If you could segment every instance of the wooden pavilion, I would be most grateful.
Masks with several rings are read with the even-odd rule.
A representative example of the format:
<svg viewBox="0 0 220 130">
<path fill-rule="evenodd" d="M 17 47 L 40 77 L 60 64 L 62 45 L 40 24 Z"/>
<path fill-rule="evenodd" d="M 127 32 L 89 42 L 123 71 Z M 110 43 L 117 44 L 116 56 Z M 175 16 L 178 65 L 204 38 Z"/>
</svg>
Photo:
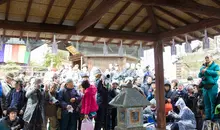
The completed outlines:
<svg viewBox="0 0 220 130">
<path fill-rule="evenodd" d="M 101 44 L 105 39 L 107 44 L 114 44 L 119 45 L 121 40 L 123 40 L 124 45 L 134 46 L 138 46 L 138 41 L 142 41 L 143 46 L 148 46 L 154 48 L 155 58 L 156 84 L 157 90 L 156 98 L 158 110 L 157 114 L 158 118 L 158 129 L 165 129 L 164 89 L 163 88 L 164 79 L 163 66 L 163 46 L 169 45 L 172 38 L 178 43 L 185 42 L 185 35 L 187 34 L 189 40 L 199 39 L 203 38 L 203 30 L 206 28 L 208 32 L 208 36 L 211 37 L 220 33 L 220 0 L 0 0 L 0 21 L 1 35 L 4 37 L 16 37 L 20 38 L 30 36 L 28 38 L 52 40 L 55 32 L 57 36 L 57 40 L 61 41 L 61 44 L 65 44 L 69 41 L 90 42 L 94 44 Z"/>
</svg>

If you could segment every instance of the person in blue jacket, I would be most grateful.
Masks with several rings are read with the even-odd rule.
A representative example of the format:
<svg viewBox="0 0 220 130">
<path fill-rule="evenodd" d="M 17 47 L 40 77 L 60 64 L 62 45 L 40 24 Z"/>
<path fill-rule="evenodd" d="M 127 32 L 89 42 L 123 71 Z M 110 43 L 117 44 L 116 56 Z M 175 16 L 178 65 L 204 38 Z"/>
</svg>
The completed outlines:
<svg viewBox="0 0 220 130">
<path fill-rule="evenodd" d="M 212 56 L 211 55 L 207 55 L 205 58 L 205 62 L 201 68 L 200 70 L 199 77 L 200 78 L 202 79 L 200 85 L 200 87 L 203 87 L 203 92 L 205 108 L 205 119 L 208 120 L 214 120 L 214 112 L 216 100 L 216 98 L 218 91 L 218 86 L 217 82 L 219 78 L 220 70 L 218 65 L 212 60 Z"/>
</svg>

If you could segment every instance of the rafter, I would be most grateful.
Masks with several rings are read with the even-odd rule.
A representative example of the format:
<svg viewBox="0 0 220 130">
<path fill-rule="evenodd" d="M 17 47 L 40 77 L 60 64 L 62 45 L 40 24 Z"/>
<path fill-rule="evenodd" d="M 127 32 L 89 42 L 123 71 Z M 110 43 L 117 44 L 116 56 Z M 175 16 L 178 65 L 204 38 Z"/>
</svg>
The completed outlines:
<svg viewBox="0 0 220 130">
<path fill-rule="evenodd" d="M 142 6 L 135 11 L 127 21 L 125 21 L 125 23 L 121 26 L 119 30 L 123 30 L 134 18 L 138 15 L 145 6 L 142 5 Z"/>
<path fill-rule="evenodd" d="M 135 26 L 132 31 L 135 32 L 141 27 L 139 26 L 141 26 L 147 21 L 149 17 L 147 16 L 145 16 L 140 23 Z"/>
<path fill-rule="evenodd" d="M 212 0 L 214 3 L 220 6 L 220 1 L 218 0 Z"/>
<path fill-rule="evenodd" d="M 10 7 L 11 0 L 7 0 L 6 7 L 5 20 L 8 20 L 8 18 Z"/>
<path fill-rule="evenodd" d="M 105 14 L 114 6 L 121 0 L 105 0 L 103 1 L 88 15 L 76 25 L 76 33 L 78 34 L 82 32 L 86 29 L 92 25 L 97 21 Z"/>
<path fill-rule="evenodd" d="M 219 25 L 220 21 L 219 19 L 206 19 L 208 20 L 203 20 L 197 23 L 190 24 L 186 26 L 175 29 L 167 32 L 162 32 L 164 33 L 159 34 L 159 38 L 161 39 L 168 38 L 170 37 L 179 35 L 191 32 L 200 30 L 205 28 L 209 28 L 214 26 Z"/>
<path fill-rule="evenodd" d="M 200 14 L 215 18 L 220 18 L 220 9 L 218 8 L 213 7 L 200 4 L 194 1 L 190 0 L 130 0 L 128 1 L 137 2 L 141 4 L 148 5 L 161 6 L 165 6 L 175 8 L 185 12 L 193 12 L 197 14 Z"/>
<path fill-rule="evenodd" d="M 198 16 L 192 13 L 186 12 L 185 13 L 198 21 L 202 20 L 203 19 Z"/>
<path fill-rule="evenodd" d="M 67 8 L 66 9 L 65 13 L 63 15 L 62 19 L 61 19 L 59 24 L 63 24 L 63 23 L 70 11 L 72 7 L 76 0 L 71 0 Z"/>
<path fill-rule="evenodd" d="M 159 28 L 158 28 L 156 19 L 155 18 L 154 12 L 151 6 L 147 6 L 146 9 L 148 13 L 149 19 L 150 19 L 152 32 L 155 33 L 159 32 Z"/>
<path fill-rule="evenodd" d="M 91 8 L 95 1 L 96 0 L 91 0 L 89 4 L 88 5 L 88 6 L 80 17 L 79 20 L 76 24 L 83 19 Z M 69 35 L 66 40 L 68 43 L 68 41 L 71 37 L 71 35 Z M 71 5 L 71 7 L 72 7 L 72 6 Z M 68 12 L 69 12 L 69 11 L 68 10 Z"/>
<path fill-rule="evenodd" d="M 107 28 L 107 29 L 111 27 L 111 26 L 119 17 L 127 8 L 131 3 L 132 2 L 127 2 L 119 11 L 114 17 L 107 25 L 105 28 Z"/>
<path fill-rule="evenodd" d="M 56 1 L 54 0 L 50 0 L 50 2 L 48 6 L 45 14 L 43 19 L 42 23 L 45 23 L 49 14 L 54 2 Z"/>
<path fill-rule="evenodd" d="M 159 10 L 164 13 L 170 16 L 183 23 L 186 25 L 190 23 L 189 22 L 185 20 L 170 12 L 160 7 L 153 7 L 156 8 L 158 10 Z"/>
<path fill-rule="evenodd" d="M 29 1 L 26 12 L 24 20 L 24 22 L 28 22 L 27 21 L 30 11 L 32 4 L 33 0 L 29 0 Z"/>
<path fill-rule="evenodd" d="M 87 36 L 83 36 L 79 41 L 80 43 L 85 41 L 86 37 Z"/>
<path fill-rule="evenodd" d="M 83 13 L 80 17 L 77 23 L 83 19 L 87 14 L 88 12 L 91 8 L 95 1 L 96 0 L 91 0 L 87 7 Z"/>
</svg>

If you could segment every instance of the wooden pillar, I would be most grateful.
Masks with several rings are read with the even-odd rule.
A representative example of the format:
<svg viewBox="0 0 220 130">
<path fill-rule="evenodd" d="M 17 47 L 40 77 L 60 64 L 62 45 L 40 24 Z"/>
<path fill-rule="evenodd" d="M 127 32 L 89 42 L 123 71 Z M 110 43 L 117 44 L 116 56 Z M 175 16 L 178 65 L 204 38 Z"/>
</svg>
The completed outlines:
<svg viewBox="0 0 220 130">
<path fill-rule="evenodd" d="M 163 59 L 163 43 L 160 41 L 154 43 L 154 50 L 155 66 L 155 70 L 156 88 L 156 96 L 157 114 L 157 130 L 165 130 L 166 126 L 165 109 L 165 105 L 164 88 L 164 76 Z"/>
</svg>

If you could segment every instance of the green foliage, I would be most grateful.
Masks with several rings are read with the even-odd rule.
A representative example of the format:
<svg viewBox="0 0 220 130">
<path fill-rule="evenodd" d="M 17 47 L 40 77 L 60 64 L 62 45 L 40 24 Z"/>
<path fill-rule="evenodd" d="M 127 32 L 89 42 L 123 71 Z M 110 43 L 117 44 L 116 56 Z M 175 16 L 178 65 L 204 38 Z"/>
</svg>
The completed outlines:
<svg viewBox="0 0 220 130">
<path fill-rule="evenodd" d="M 7 64 L 5 65 L 0 66 L 0 71 L 5 72 L 17 72 L 22 68 L 20 66 L 13 62 L 7 62 Z"/>
<path fill-rule="evenodd" d="M 64 52 L 59 51 L 57 54 L 53 54 L 48 52 L 47 54 L 46 52 L 44 59 L 45 59 L 44 62 L 44 67 L 48 67 L 52 65 L 52 66 L 57 68 L 62 65 L 62 63 L 66 58 L 66 56 Z"/>
</svg>

